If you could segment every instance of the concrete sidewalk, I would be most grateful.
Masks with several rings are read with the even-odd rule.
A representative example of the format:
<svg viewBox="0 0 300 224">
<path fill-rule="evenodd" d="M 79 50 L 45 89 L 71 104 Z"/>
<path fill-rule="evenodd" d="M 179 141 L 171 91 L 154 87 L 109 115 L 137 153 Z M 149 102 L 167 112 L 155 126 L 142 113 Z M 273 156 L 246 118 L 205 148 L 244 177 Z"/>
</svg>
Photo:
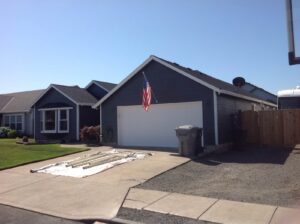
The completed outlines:
<svg viewBox="0 0 300 224">
<path fill-rule="evenodd" d="M 122 206 L 122 207 L 134 209 L 143 210 L 173 215 L 216 223 L 231 224 L 279 224 L 286 223 L 293 224 L 300 223 L 300 210 L 273 206 L 224 200 L 181 194 L 133 188 L 128 194 Z"/>
<path fill-rule="evenodd" d="M 30 169 L 36 169 L 46 165 L 72 159 L 87 154 L 110 150 L 110 147 L 96 147 L 89 151 L 41 162 L 35 163 L 6 170 L 0 172 L 0 204 L 3 204 L 51 215 L 71 219 L 96 219 L 101 220 L 114 218 L 117 213 L 129 189 L 161 173 L 188 161 L 188 158 L 179 157 L 167 152 L 154 152 L 153 156 L 147 158 L 142 160 L 138 160 L 121 165 L 100 173 L 84 178 L 77 178 L 62 176 L 54 176 L 49 174 L 35 173 L 30 173 Z M 125 151 L 131 149 L 121 149 Z M 141 150 L 131 150 L 134 151 L 143 151 Z"/>
</svg>

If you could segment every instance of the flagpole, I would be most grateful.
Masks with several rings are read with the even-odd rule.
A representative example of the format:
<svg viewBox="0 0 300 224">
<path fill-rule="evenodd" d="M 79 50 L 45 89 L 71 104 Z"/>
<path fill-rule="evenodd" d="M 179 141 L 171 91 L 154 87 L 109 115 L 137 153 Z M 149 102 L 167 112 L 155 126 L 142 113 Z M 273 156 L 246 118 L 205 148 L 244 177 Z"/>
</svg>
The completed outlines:
<svg viewBox="0 0 300 224">
<path fill-rule="evenodd" d="M 151 87 L 151 91 L 156 103 L 158 103 L 158 101 L 152 87 Z M 148 82 L 149 82 L 150 86 L 151 86 L 151 85 L 146 76 L 145 72 L 143 70 L 142 74 L 143 72 L 144 79 Z"/>
</svg>

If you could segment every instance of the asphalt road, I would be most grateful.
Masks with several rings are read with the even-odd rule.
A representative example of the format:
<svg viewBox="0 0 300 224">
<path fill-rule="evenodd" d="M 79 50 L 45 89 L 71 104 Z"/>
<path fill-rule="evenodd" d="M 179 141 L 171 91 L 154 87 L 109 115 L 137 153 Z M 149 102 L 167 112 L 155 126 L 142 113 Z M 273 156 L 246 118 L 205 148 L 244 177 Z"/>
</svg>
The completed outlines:
<svg viewBox="0 0 300 224">
<path fill-rule="evenodd" d="M 29 211 L 16 208 L 4 205 L 0 205 L 0 223 L 3 224 L 55 224 L 80 224 L 83 222 L 79 222 L 60 218 L 46 215 Z"/>
</svg>

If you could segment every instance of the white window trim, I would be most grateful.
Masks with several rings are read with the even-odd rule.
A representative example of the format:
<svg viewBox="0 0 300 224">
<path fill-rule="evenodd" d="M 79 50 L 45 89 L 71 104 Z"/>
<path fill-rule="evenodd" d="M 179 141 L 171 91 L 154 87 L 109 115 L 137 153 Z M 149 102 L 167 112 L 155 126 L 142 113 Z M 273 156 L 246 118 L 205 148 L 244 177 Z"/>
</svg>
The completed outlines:
<svg viewBox="0 0 300 224">
<path fill-rule="evenodd" d="M 41 133 L 57 133 L 57 110 L 53 109 L 48 109 L 46 110 L 42 110 L 43 116 L 43 130 L 41 130 Z M 45 127 L 46 126 L 45 123 L 46 123 L 45 116 L 45 111 L 55 111 L 55 123 L 54 121 L 55 125 L 55 128 L 52 130 L 46 130 Z"/>
<path fill-rule="evenodd" d="M 58 108 L 42 108 L 37 110 L 40 111 L 41 111 L 43 115 L 43 121 L 42 119 L 43 124 L 42 126 L 42 130 L 40 130 L 40 133 L 45 134 L 65 133 L 69 133 L 69 123 L 70 125 L 69 112 L 70 110 L 74 108 L 71 107 L 62 107 Z M 45 130 L 45 111 L 55 111 L 55 128 L 52 130 Z M 66 110 L 67 112 L 67 130 L 60 130 L 60 111 L 62 110 Z"/>
<path fill-rule="evenodd" d="M 57 110 L 58 112 L 58 133 L 69 133 L 69 110 L 67 109 L 61 109 Z M 61 115 L 61 111 L 62 111 L 65 110 L 66 112 L 66 119 L 62 119 L 65 120 L 66 120 L 67 124 L 67 130 L 61 130 L 60 124 L 61 120 L 61 116 L 59 115 Z"/>
<path fill-rule="evenodd" d="M 70 107 L 60 107 L 58 108 L 44 108 L 38 109 L 38 111 L 42 111 L 57 110 L 69 110 L 74 108 Z"/>
<path fill-rule="evenodd" d="M 15 116 L 15 127 L 14 131 L 15 130 L 19 132 L 24 132 L 25 128 L 25 118 L 24 114 L 3 114 L 3 126 L 5 126 L 5 117 L 8 117 L 9 119 L 9 128 L 12 122 L 11 121 L 11 116 Z M 15 129 L 18 128 L 17 127 L 17 123 L 20 123 L 18 122 L 17 121 L 17 116 L 21 116 L 22 118 L 21 117 L 22 121 L 22 129 L 20 130 Z"/>
</svg>

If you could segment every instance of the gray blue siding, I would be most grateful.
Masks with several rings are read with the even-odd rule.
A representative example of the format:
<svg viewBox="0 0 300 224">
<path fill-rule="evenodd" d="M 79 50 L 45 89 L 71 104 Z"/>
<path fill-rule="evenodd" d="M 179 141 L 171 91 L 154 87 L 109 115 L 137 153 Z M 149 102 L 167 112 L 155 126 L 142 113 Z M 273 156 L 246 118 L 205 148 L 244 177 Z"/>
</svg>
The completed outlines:
<svg viewBox="0 0 300 224">
<path fill-rule="evenodd" d="M 85 126 L 95 126 L 99 125 L 100 120 L 99 117 L 99 109 L 94 109 L 90 106 L 80 106 L 80 129 L 84 127 Z"/>
<path fill-rule="evenodd" d="M 77 130 L 76 123 L 77 125 L 76 116 L 76 104 L 71 101 L 60 93 L 53 89 L 50 89 L 35 105 L 35 139 L 38 140 L 58 140 L 75 141 L 76 139 L 76 128 Z M 63 133 L 49 134 L 41 133 L 40 122 L 41 118 L 40 117 L 40 113 L 39 109 L 44 108 L 54 108 L 57 107 L 72 107 L 72 108 L 69 112 L 69 133 Z"/>
<path fill-rule="evenodd" d="M 281 109 L 293 109 L 300 108 L 300 97 L 279 97 L 278 100 L 278 108 Z"/>
<path fill-rule="evenodd" d="M 88 89 L 87 87 L 87 91 L 92 95 L 98 100 L 102 99 L 101 98 L 107 94 L 107 90 L 106 92 L 104 89 L 93 83 Z"/>
<path fill-rule="evenodd" d="M 142 101 L 143 78 L 142 71 L 144 71 L 156 96 L 159 103 L 175 103 L 191 101 L 203 101 L 203 120 L 205 144 L 210 145 L 215 143 L 214 138 L 214 123 L 213 100 L 213 91 L 210 89 L 164 66 L 159 63 L 153 61 L 146 66 L 145 66 L 141 72 L 126 83 L 116 92 L 102 104 L 102 122 L 103 140 L 107 143 L 117 143 L 117 106 L 134 105 L 140 105 Z M 155 103 L 153 99 L 152 103 Z M 138 125 L 137 123 L 132 125 Z"/>
</svg>

